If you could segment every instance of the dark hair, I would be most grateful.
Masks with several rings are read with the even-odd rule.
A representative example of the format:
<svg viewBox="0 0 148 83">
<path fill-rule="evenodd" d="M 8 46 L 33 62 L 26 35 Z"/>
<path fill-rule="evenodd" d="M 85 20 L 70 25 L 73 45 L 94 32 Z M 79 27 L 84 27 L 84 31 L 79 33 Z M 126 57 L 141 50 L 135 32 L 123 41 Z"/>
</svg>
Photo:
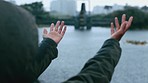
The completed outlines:
<svg viewBox="0 0 148 83">
<path fill-rule="evenodd" d="M 10 3 L 4 1 L 0 1 L 0 68 L 0 83 L 23 83 L 28 82 L 28 83 L 32 81 L 32 79 L 28 71 L 29 71 L 28 68 L 31 63 L 32 65 L 33 58 L 36 54 L 37 52 L 38 42 L 38 38 L 37 29 L 34 18 L 32 15 L 25 10 L 17 6 Z"/>
</svg>

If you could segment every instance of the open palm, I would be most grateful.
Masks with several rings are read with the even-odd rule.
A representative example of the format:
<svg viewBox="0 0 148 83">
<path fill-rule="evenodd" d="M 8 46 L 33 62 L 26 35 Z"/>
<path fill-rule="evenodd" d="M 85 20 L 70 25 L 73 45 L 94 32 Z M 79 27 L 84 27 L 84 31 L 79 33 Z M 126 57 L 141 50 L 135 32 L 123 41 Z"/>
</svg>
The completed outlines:
<svg viewBox="0 0 148 83">
<path fill-rule="evenodd" d="M 120 40 L 125 33 L 130 27 L 133 20 L 133 19 L 132 15 L 127 22 L 126 19 L 126 15 L 124 14 L 123 13 L 122 18 L 121 27 L 120 25 L 117 17 L 115 17 L 115 21 L 116 29 L 114 29 L 114 25 L 115 24 L 111 23 L 111 38 L 113 38 L 119 41 L 120 41 Z"/>
<path fill-rule="evenodd" d="M 56 26 L 55 24 L 55 27 L 53 22 L 50 27 L 50 32 L 47 31 L 47 29 L 44 29 L 43 32 L 43 37 L 46 38 L 50 38 L 56 42 L 58 44 L 60 42 L 64 35 L 66 31 L 66 26 L 64 26 L 64 21 L 61 22 L 61 25 L 59 20 L 58 22 L 57 20 Z"/>
</svg>

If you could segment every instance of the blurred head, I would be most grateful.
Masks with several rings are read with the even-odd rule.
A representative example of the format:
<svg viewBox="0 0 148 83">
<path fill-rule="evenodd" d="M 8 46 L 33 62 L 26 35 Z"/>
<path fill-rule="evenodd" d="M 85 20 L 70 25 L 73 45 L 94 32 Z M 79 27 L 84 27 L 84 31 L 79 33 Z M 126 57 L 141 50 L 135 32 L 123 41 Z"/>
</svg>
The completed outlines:
<svg viewBox="0 0 148 83">
<path fill-rule="evenodd" d="M 28 68 L 28 66 L 32 63 L 33 59 L 33 58 L 36 54 L 38 45 L 38 37 L 36 25 L 33 16 L 28 13 L 28 12 L 21 8 L 7 2 L 0 0 L 0 68 L 0 83 L 20 83 L 18 82 L 22 83 L 26 81 L 26 82 L 30 79 L 28 75 L 29 75 L 27 71 L 29 71 Z M 27 78 L 28 80 L 26 80 Z M 23 82 L 20 82 L 21 81 Z"/>
</svg>

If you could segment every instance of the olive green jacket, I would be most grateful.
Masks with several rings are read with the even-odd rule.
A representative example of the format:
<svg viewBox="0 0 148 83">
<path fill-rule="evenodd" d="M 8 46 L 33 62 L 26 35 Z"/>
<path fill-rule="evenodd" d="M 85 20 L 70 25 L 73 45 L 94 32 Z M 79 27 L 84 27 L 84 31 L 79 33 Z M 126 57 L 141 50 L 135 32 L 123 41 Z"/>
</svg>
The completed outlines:
<svg viewBox="0 0 148 83">
<path fill-rule="evenodd" d="M 37 65 L 34 65 L 38 67 L 34 67 L 38 69 L 36 69 L 37 75 L 38 76 L 43 73 L 46 68 L 48 67 L 52 60 L 56 58 L 58 54 L 58 51 L 56 47 L 57 47 L 57 45 L 52 39 L 46 38 L 41 42 L 41 43 L 39 47 L 38 54 L 36 58 L 35 59 Z"/>
<path fill-rule="evenodd" d="M 37 69 L 35 69 L 36 75 L 37 77 L 42 74 L 47 67 L 48 67 L 52 60 L 56 58 L 58 54 L 57 45 L 53 40 L 48 38 L 44 38 L 39 47 L 38 54 L 35 59 L 35 63 L 36 61 L 35 66 L 37 67 L 33 67 Z"/>
<path fill-rule="evenodd" d="M 83 68 L 78 75 L 75 76 L 71 78 L 64 82 L 62 83 L 108 83 L 110 82 L 115 68 L 118 62 L 121 55 L 121 49 L 118 41 L 114 39 L 110 39 L 106 40 L 104 44 L 101 49 L 100 49 L 94 57 L 87 61 L 87 62 Z"/>
<path fill-rule="evenodd" d="M 57 47 L 57 45 L 53 40 L 48 38 L 44 38 L 39 47 L 37 56 L 34 58 L 33 66 L 31 67 L 32 69 L 30 70 L 34 73 L 32 73 L 32 77 L 30 78 L 34 77 L 32 78 L 36 81 L 33 83 L 39 83 L 38 80 L 36 80 L 44 71 L 49 65 L 50 64 L 52 60 L 56 58 L 58 54 L 58 51 L 56 47 Z"/>
<path fill-rule="evenodd" d="M 83 68 L 80 72 L 80 73 L 64 82 L 62 83 L 108 83 L 110 82 L 115 68 L 118 62 L 121 55 L 121 49 L 118 41 L 114 39 L 109 39 L 107 40 L 106 40 L 101 48 L 94 57 L 87 61 L 87 62 Z M 53 59 L 57 57 L 57 54 L 58 52 L 56 47 L 57 45 L 53 40 L 49 39 L 44 39 L 42 42 L 41 46 L 39 48 L 39 53 L 37 63 L 40 64 L 36 66 L 36 76 L 38 76 L 46 69 Z"/>
</svg>

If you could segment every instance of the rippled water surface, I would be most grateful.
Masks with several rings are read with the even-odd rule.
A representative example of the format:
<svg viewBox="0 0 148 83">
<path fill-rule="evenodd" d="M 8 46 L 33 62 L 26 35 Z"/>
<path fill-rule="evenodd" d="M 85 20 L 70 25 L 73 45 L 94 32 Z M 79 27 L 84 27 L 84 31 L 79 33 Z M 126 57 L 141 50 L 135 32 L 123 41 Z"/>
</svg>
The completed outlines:
<svg viewBox="0 0 148 83">
<path fill-rule="evenodd" d="M 88 31 L 75 31 L 73 26 L 68 26 L 67 32 L 66 33 L 63 39 L 58 46 L 59 51 L 58 56 L 59 57 L 54 60 L 53 60 L 51 64 L 46 70 L 38 79 L 46 83 L 59 83 L 66 80 L 71 77 L 77 74 L 81 69 L 87 60 L 95 55 L 95 54 L 99 49 L 102 45 L 105 40 L 109 38 L 110 38 L 110 30 L 109 28 L 93 27 L 92 30 Z M 148 46 L 147 44 L 142 46 L 143 45 L 134 45 L 126 43 L 126 40 L 133 40 L 148 41 L 148 31 L 128 31 L 126 34 L 120 42 L 122 49 L 122 55 L 118 64 L 115 70 L 111 83 L 148 83 Z M 42 28 L 39 28 L 39 41 L 43 40 L 42 39 Z"/>
</svg>

